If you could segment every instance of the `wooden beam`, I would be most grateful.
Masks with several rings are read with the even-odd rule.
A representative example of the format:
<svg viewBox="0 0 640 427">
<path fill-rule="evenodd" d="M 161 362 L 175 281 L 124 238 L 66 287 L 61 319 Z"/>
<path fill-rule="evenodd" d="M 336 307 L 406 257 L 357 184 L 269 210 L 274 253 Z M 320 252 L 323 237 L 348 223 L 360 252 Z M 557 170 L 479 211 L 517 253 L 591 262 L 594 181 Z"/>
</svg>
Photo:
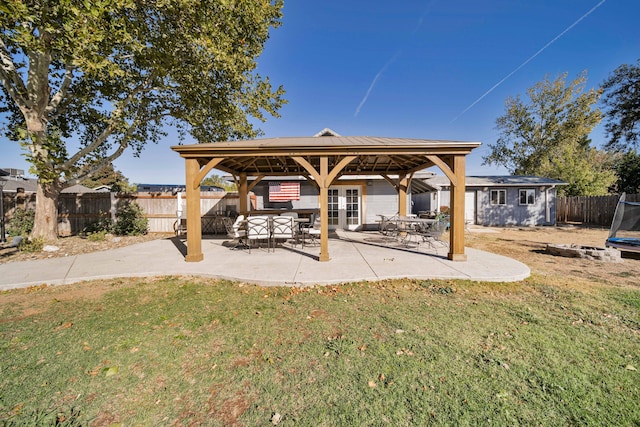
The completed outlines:
<svg viewBox="0 0 640 427">
<path fill-rule="evenodd" d="M 386 174 L 381 174 L 382 177 L 397 191 L 398 191 L 398 184 L 397 180 L 391 178 Z"/>
<path fill-rule="evenodd" d="M 212 158 L 196 175 L 192 183 L 193 188 L 198 187 L 202 181 L 211 170 L 221 162 L 225 159 L 221 158 Z M 189 182 L 191 181 L 186 181 Z"/>
<path fill-rule="evenodd" d="M 439 156 L 433 155 L 427 155 L 426 158 L 441 169 L 441 170 L 449 179 L 452 185 L 456 185 L 457 181 L 457 175 L 452 170 Z M 464 158 L 464 156 L 455 156 L 460 157 Z"/>
<path fill-rule="evenodd" d="M 301 165 L 318 183 L 318 185 L 321 185 L 320 180 L 321 182 L 321 177 L 319 172 L 304 158 L 299 156 L 295 156 L 291 158 L 297 163 Z"/>
<path fill-rule="evenodd" d="M 255 180 L 252 181 L 250 185 L 249 183 L 248 186 L 247 190 L 248 192 L 252 191 L 255 186 L 266 176 L 262 174 L 261 175 L 257 175 Z"/>
<path fill-rule="evenodd" d="M 200 199 L 200 187 L 197 178 L 200 168 L 197 159 L 186 159 L 186 163 L 185 167 L 186 173 L 186 183 L 195 183 L 195 185 L 186 185 L 186 204 L 187 226 L 187 253 L 185 257 L 185 261 L 190 262 L 198 262 L 203 260 L 203 256 L 201 244 L 202 237 Z"/>
<path fill-rule="evenodd" d="M 327 178 L 328 182 L 327 183 L 327 187 L 331 185 L 338 176 L 341 171 L 352 161 L 358 157 L 356 156 L 346 156 L 338 162 L 334 167 L 333 170 L 328 174 Z"/>
</svg>

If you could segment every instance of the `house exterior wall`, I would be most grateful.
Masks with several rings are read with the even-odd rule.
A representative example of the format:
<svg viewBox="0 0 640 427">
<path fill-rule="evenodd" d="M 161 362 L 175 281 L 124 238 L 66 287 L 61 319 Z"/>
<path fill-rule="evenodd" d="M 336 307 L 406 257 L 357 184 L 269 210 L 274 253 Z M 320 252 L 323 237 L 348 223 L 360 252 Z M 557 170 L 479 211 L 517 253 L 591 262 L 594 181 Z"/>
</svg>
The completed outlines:
<svg viewBox="0 0 640 427">
<path fill-rule="evenodd" d="M 467 187 L 467 191 L 476 191 L 475 224 L 486 226 L 531 226 L 554 225 L 556 221 L 556 188 L 547 188 L 543 190 L 536 186 L 497 187 Z M 535 190 L 535 200 L 533 205 L 521 205 L 519 200 L 520 190 Z M 491 190 L 504 190 L 506 194 L 505 205 L 490 205 Z M 450 190 L 441 190 L 440 206 L 449 206 Z"/>
<path fill-rule="evenodd" d="M 368 230 L 378 230 L 380 217 L 377 215 L 393 215 L 398 212 L 398 195 L 395 189 L 387 182 L 383 180 L 370 180 L 366 187 L 366 206 L 364 214 L 363 229 Z M 407 204 L 408 202 L 407 212 L 410 212 L 410 197 L 407 197 Z"/>
<path fill-rule="evenodd" d="M 313 185 L 305 181 L 300 182 L 300 200 L 296 200 L 285 202 L 269 202 L 269 181 L 260 181 L 252 190 L 256 197 L 256 210 L 271 209 L 281 209 L 285 210 L 292 209 L 319 209 L 318 192 Z M 285 181 L 294 181 L 292 180 L 282 179 Z"/>
<path fill-rule="evenodd" d="M 394 188 L 387 182 L 381 179 L 371 179 L 367 180 L 341 180 L 337 185 L 357 186 L 361 188 L 362 230 L 374 230 L 378 229 L 379 214 L 392 215 L 398 212 L 398 195 Z M 287 202 L 272 203 L 268 201 L 269 187 L 268 181 L 257 183 L 252 192 L 256 195 L 256 210 L 271 209 L 319 209 L 318 192 L 310 182 L 300 181 L 300 200 Z M 411 195 L 407 196 L 407 212 L 411 212 Z"/>
<path fill-rule="evenodd" d="M 506 205 L 490 205 L 490 190 L 486 191 L 480 191 L 478 195 L 481 200 L 479 204 L 480 208 L 478 211 L 478 223 L 482 225 L 496 225 L 507 226 L 511 225 L 520 226 L 531 226 L 554 225 L 556 217 L 556 192 L 555 188 L 542 190 L 538 187 L 506 187 Z M 519 200 L 520 190 L 531 189 L 535 192 L 535 200 L 533 204 L 527 205 L 521 205 Z M 495 190 L 500 188 L 492 188 Z"/>
</svg>

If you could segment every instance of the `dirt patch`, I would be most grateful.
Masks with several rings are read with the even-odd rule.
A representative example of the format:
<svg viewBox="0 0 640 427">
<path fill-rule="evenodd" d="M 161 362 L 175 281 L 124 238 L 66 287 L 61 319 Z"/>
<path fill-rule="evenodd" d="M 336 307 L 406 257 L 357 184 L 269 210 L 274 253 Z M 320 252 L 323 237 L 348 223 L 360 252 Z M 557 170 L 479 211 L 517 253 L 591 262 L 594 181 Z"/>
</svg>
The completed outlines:
<svg viewBox="0 0 640 427">
<path fill-rule="evenodd" d="M 510 257 L 524 263 L 529 266 L 533 274 L 539 274 L 545 276 L 557 276 L 562 283 L 578 285 L 586 281 L 599 283 L 628 286 L 638 286 L 637 273 L 640 269 L 640 259 L 624 257 L 622 263 L 610 263 L 601 261 L 576 258 L 559 257 L 546 253 L 546 244 L 572 244 L 588 246 L 603 247 L 608 236 L 609 229 L 573 226 L 561 227 L 552 227 L 494 228 L 492 233 L 471 231 L 465 233 L 465 245 L 474 248 Z"/>
</svg>

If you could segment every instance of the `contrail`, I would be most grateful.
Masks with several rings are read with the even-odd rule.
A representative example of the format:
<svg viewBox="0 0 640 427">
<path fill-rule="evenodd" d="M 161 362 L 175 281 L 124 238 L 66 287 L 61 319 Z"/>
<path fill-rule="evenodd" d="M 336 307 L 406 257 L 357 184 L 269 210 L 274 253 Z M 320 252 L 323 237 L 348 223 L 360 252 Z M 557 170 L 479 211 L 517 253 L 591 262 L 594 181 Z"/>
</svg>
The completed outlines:
<svg viewBox="0 0 640 427">
<path fill-rule="evenodd" d="M 366 102 L 371 92 L 376 84 L 378 80 L 384 72 L 397 58 L 401 52 L 397 51 L 392 57 L 380 70 L 376 75 L 372 81 L 365 95 L 356 109 L 355 114 L 354 112 L 354 117 L 357 117 L 361 109 Z"/>
<path fill-rule="evenodd" d="M 412 32 L 413 35 L 417 32 L 424 22 L 425 18 L 429 13 L 437 1 L 438 0 L 431 0 L 427 5 L 424 11 L 420 17 L 416 26 Z"/>
<path fill-rule="evenodd" d="M 378 80 L 386 70 L 397 58 L 400 55 L 401 51 L 397 51 L 392 57 L 380 70 L 376 75 L 372 81 L 369 87 L 360 103 L 356 109 L 354 117 L 358 116 L 362 108 L 367 101 L 369 96 L 376 84 Z M 415 34 L 424 22 L 424 20 L 434 5 L 438 0 L 431 0 L 420 17 L 416 26 L 413 30 L 411 34 Z"/>
<path fill-rule="evenodd" d="M 599 3 L 582 16 L 539 50 L 506 76 L 487 91 L 464 110 L 449 123 L 450 124 L 454 123 L 455 121 L 478 103 L 493 91 L 505 81 L 539 55 L 551 45 L 574 27 L 598 8 L 607 0 L 601 0 Z"/>
</svg>

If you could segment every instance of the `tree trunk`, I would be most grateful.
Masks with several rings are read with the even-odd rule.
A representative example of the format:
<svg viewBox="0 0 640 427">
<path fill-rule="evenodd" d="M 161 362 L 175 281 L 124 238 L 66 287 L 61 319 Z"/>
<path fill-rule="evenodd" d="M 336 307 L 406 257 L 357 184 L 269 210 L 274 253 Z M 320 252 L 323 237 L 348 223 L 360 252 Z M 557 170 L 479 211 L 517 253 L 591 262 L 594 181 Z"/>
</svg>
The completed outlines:
<svg viewBox="0 0 640 427">
<path fill-rule="evenodd" d="M 36 206 L 33 230 L 32 231 L 32 237 L 38 238 L 42 238 L 46 241 L 55 241 L 58 237 L 58 197 L 61 191 L 61 186 L 57 183 L 42 184 L 39 181 L 36 196 Z"/>
</svg>

